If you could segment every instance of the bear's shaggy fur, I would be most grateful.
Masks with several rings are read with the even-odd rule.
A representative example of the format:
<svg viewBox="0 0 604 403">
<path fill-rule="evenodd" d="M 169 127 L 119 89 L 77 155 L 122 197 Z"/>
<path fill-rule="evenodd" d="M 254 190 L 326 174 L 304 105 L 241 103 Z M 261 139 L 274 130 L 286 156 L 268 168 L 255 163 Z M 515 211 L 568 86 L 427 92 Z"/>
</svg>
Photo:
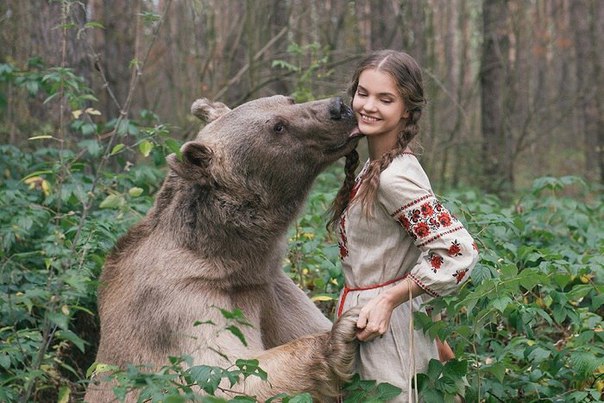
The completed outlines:
<svg viewBox="0 0 604 403">
<path fill-rule="evenodd" d="M 326 400 L 337 394 L 337 385 L 352 375 L 356 346 L 355 330 L 356 312 L 347 313 L 334 326 L 282 270 L 288 225 L 295 219 L 314 179 L 324 168 L 349 152 L 357 145 L 358 130 L 352 112 L 337 98 L 298 104 L 283 95 L 253 100 L 232 110 L 223 104 L 200 99 L 192 105 L 192 113 L 208 122 L 196 139 L 183 145 L 182 157 L 168 156 L 170 170 L 152 208 L 144 219 L 123 236 L 107 259 L 100 281 L 99 304 L 101 338 L 96 362 L 124 367 L 128 364 L 146 365 L 155 370 L 166 364 L 168 356 L 191 355 L 193 363 L 229 367 L 237 358 L 257 358 L 268 375 L 268 382 L 252 375 L 232 388 L 263 400 L 281 392 L 291 393 L 310 392 L 316 400 Z M 247 347 L 230 332 L 224 330 L 228 323 L 218 307 L 231 311 L 240 308 L 252 326 L 239 326 L 245 337 Z M 92 403 L 114 400 L 111 383 L 96 379 L 89 386 L 85 400 Z"/>
</svg>

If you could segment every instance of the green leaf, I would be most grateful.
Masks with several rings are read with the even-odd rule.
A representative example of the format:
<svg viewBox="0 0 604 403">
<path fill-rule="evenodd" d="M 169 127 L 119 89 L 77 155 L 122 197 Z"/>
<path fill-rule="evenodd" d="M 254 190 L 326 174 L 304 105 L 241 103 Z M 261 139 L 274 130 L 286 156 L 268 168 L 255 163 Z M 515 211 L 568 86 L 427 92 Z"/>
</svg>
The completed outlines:
<svg viewBox="0 0 604 403">
<path fill-rule="evenodd" d="M 585 297 L 588 293 L 594 289 L 593 285 L 587 284 L 578 284 L 573 287 L 571 291 L 567 293 L 568 299 L 574 301 L 579 300 Z"/>
<path fill-rule="evenodd" d="M 584 376 L 592 373 L 599 367 L 604 364 L 604 358 L 597 356 L 590 352 L 577 352 L 571 353 L 570 360 L 570 364 L 574 371 L 578 374 Z"/>
<path fill-rule="evenodd" d="M 120 143 L 120 144 L 115 145 L 112 150 L 110 154 L 110 156 L 112 156 L 118 153 L 124 149 L 125 147 L 125 145 Z"/>
<path fill-rule="evenodd" d="M 525 269 L 519 273 L 518 277 L 520 285 L 527 290 L 530 291 L 537 285 L 543 285 L 550 282 L 549 281 L 546 276 L 536 270 L 538 269 Z"/>
<path fill-rule="evenodd" d="M 1 355 L 0 353 L 0 366 L 6 369 L 8 369 L 9 368 L 11 364 L 11 360 L 10 356 L 6 353 L 2 353 Z"/>
<path fill-rule="evenodd" d="M 121 136 L 125 136 L 128 132 L 129 131 L 130 121 L 127 119 L 119 119 L 118 122 L 116 129 L 117 134 Z"/>
<path fill-rule="evenodd" d="M 567 311 L 564 306 L 558 305 L 556 305 L 553 310 L 553 317 L 556 322 L 560 324 L 566 319 L 567 315 Z"/>
<path fill-rule="evenodd" d="M 443 370 L 443 375 L 450 376 L 454 378 L 461 378 L 467 374 L 468 364 L 465 360 L 452 359 L 445 363 Z"/>
<path fill-rule="evenodd" d="M 513 302 L 511 298 L 507 296 L 503 296 L 492 301 L 491 304 L 494 308 L 503 313 L 507 307 L 507 306 Z"/>
<path fill-rule="evenodd" d="M 138 187 L 131 187 L 128 192 L 131 197 L 138 197 L 142 194 L 144 190 L 142 188 Z"/>
<path fill-rule="evenodd" d="M 287 399 L 288 403 L 313 403 L 313 401 L 312 396 L 308 393 L 304 393 L 291 397 L 293 398 Z"/>
<path fill-rule="evenodd" d="M 506 366 L 501 362 L 497 362 L 485 368 L 485 370 L 489 372 L 494 375 L 499 382 L 502 383 L 505 376 Z"/>
<path fill-rule="evenodd" d="M 57 312 L 49 312 L 48 315 L 49 320 L 60 328 L 64 330 L 67 330 L 69 326 L 69 318 L 65 315 L 63 313 Z"/>
<path fill-rule="evenodd" d="M 226 327 L 226 331 L 227 330 L 237 337 L 241 342 L 243 345 L 247 347 L 248 345 L 244 335 L 243 334 L 239 328 L 233 325 L 229 325 L 231 326 Z"/>
<path fill-rule="evenodd" d="M 180 160 L 182 156 L 182 153 L 180 149 L 181 145 L 180 143 L 173 139 L 169 138 L 167 138 L 164 142 L 165 145 L 171 153 L 174 153 Z"/>
<path fill-rule="evenodd" d="M 204 324 L 208 324 L 216 326 L 215 325 L 215 323 L 213 321 L 209 320 L 205 321 L 195 321 L 193 325 L 194 327 L 199 326 Z"/>
<path fill-rule="evenodd" d="M 81 352 L 85 352 L 85 341 L 82 339 L 77 335 L 71 331 L 69 330 L 63 330 L 63 329 L 56 332 L 56 337 L 59 339 L 67 340 L 68 341 L 75 345 Z"/>
<path fill-rule="evenodd" d="M 86 376 L 89 380 L 93 374 L 102 374 L 100 373 L 119 371 L 119 367 L 113 365 L 95 362 L 87 369 Z"/>
<path fill-rule="evenodd" d="M 143 140 L 139 145 L 139 150 L 144 157 L 148 157 L 154 146 L 151 142 L 147 140 Z"/>
<path fill-rule="evenodd" d="M 121 206 L 123 198 L 119 195 L 113 194 L 110 195 L 109 195 L 101 202 L 99 207 L 102 209 L 114 209 L 119 207 Z"/>
<path fill-rule="evenodd" d="M 514 264 L 503 264 L 500 270 L 501 272 L 501 276 L 503 279 L 512 278 L 516 278 L 516 277 L 518 273 L 518 269 L 516 265 Z"/>
<path fill-rule="evenodd" d="M 401 394 L 402 389 L 388 383 L 379 383 L 377 387 L 378 396 L 377 397 L 383 401 L 388 401 Z"/>
<path fill-rule="evenodd" d="M 428 369 L 426 373 L 432 382 L 436 381 L 440 376 L 442 372 L 443 367 L 442 363 L 438 360 L 434 359 L 430 359 L 428 366 Z"/>
<path fill-rule="evenodd" d="M 86 29 L 87 28 L 95 28 L 104 29 L 104 28 L 103 24 L 97 21 L 89 21 L 84 25 Z"/>
<path fill-rule="evenodd" d="M 259 367 L 259 361 L 256 359 L 250 359 L 246 360 L 242 359 L 237 359 L 235 365 L 239 368 L 241 372 L 244 376 L 246 378 L 252 375 L 257 376 L 263 380 L 267 380 L 267 374 L 264 370 Z"/>
<path fill-rule="evenodd" d="M 63 386 L 61 387 L 60 387 L 57 399 L 57 403 L 68 403 L 70 399 L 70 395 L 71 389 L 67 386 Z"/>
<path fill-rule="evenodd" d="M 224 371 L 222 368 L 204 365 L 201 365 L 192 367 L 188 370 L 188 373 L 197 384 L 200 387 L 205 391 L 210 394 L 214 394 L 224 375 Z"/>
<path fill-rule="evenodd" d="M 551 353 L 551 352 L 540 347 L 537 347 L 531 351 L 528 356 L 529 360 L 536 363 L 540 363 L 546 360 L 550 357 Z"/>
</svg>

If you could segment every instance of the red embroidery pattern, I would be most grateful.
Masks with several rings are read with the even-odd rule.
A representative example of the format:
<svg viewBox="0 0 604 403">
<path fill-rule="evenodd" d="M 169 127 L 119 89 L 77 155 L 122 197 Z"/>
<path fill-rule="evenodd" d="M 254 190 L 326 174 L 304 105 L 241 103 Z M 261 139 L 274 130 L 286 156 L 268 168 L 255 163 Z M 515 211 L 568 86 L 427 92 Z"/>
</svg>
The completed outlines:
<svg viewBox="0 0 604 403">
<path fill-rule="evenodd" d="M 455 241 L 452 241 L 451 245 L 448 250 L 448 255 L 453 257 L 462 255 L 461 250 L 461 246 L 457 240 L 453 240 Z"/>
<path fill-rule="evenodd" d="M 444 232 L 442 232 L 431 238 L 417 245 L 418 247 L 422 247 L 433 241 L 442 237 L 448 234 L 464 229 L 464 227 L 460 225 L 460 226 L 451 229 Z"/>
<path fill-rule="evenodd" d="M 433 197 L 433 195 L 429 194 L 428 195 L 422 196 L 422 197 L 411 202 L 401 207 L 391 214 L 391 216 L 395 216 L 397 215 L 404 210 L 418 203 L 431 197 Z"/>
<path fill-rule="evenodd" d="M 460 269 L 462 270 L 457 270 L 452 276 L 456 278 L 456 284 L 459 284 L 463 279 L 467 273 L 468 271 L 468 269 Z"/>
<path fill-rule="evenodd" d="M 457 219 L 437 200 L 431 195 L 426 195 L 404 206 L 396 211 L 393 215 L 401 214 L 396 218 L 414 240 L 425 238 L 431 235 L 435 235 L 438 230 L 444 229 L 459 223 Z M 413 208 L 409 207 L 422 203 L 418 206 Z M 430 200 L 425 200 L 428 198 L 433 198 Z"/>
<path fill-rule="evenodd" d="M 422 282 L 422 281 L 413 275 L 414 274 L 409 273 L 408 277 L 412 279 L 415 283 L 423 289 L 429 294 L 435 297 L 439 297 L 440 295 Z"/>
<path fill-rule="evenodd" d="M 432 271 L 435 273 L 440 269 L 444 261 L 443 257 L 435 253 L 431 252 L 428 256 L 427 258 L 432 268 Z"/>
</svg>

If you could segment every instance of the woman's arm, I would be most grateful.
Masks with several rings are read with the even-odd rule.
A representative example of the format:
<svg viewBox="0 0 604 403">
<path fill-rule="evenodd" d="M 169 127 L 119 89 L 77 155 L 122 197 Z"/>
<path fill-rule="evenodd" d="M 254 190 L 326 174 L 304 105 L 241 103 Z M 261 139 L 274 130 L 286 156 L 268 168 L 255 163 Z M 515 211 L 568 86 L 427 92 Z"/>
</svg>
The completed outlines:
<svg viewBox="0 0 604 403">
<path fill-rule="evenodd" d="M 361 310 L 357 324 L 357 328 L 361 329 L 357 334 L 357 338 L 362 341 L 369 341 L 384 334 L 389 328 L 390 321 L 393 310 L 398 306 L 412 298 L 424 293 L 424 290 L 414 282 L 408 279 L 404 279 L 399 283 L 378 295 L 367 303 Z"/>
</svg>

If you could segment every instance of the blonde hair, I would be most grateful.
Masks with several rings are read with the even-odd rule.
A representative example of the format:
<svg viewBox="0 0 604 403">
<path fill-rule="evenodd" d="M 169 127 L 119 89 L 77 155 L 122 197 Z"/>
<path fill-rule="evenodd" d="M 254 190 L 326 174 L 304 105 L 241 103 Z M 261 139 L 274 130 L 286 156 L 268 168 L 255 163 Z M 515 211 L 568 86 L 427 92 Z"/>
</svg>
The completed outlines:
<svg viewBox="0 0 604 403">
<path fill-rule="evenodd" d="M 415 59 L 405 52 L 392 50 L 380 50 L 370 54 L 361 61 L 353 75 L 349 89 L 349 94 L 353 100 L 357 90 L 360 74 L 368 68 L 384 72 L 392 76 L 409 115 L 404 128 L 398 135 L 396 146 L 380 158 L 370 162 L 361 179 L 361 184 L 353 200 L 361 202 L 363 213 L 370 217 L 380 181 L 380 174 L 389 166 L 393 159 L 402 154 L 410 143 L 419 133 L 419 120 L 426 102 L 424 95 L 421 69 Z M 355 183 L 354 173 L 358 165 L 359 155 L 354 149 L 346 158 L 345 172 L 346 177 L 334 200 L 330 209 L 331 217 L 327 225 L 329 229 L 334 229 L 351 200 L 351 193 Z"/>
</svg>

